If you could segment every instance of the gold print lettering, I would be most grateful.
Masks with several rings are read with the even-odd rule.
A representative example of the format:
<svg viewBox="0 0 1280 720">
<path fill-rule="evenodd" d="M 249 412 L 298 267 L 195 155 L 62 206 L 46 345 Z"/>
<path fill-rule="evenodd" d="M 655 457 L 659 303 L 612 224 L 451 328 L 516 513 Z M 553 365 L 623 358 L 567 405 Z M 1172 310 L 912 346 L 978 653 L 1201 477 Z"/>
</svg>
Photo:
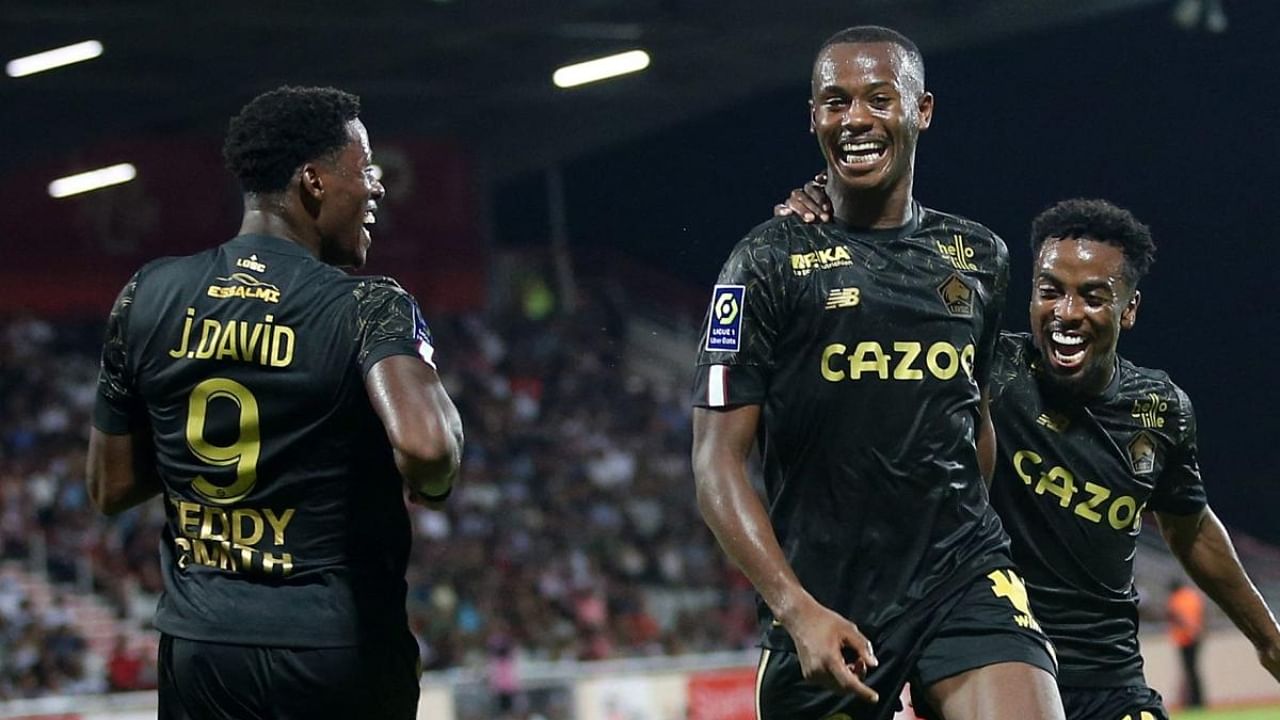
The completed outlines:
<svg viewBox="0 0 1280 720">
<path fill-rule="evenodd" d="M 948 380 L 955 376 L 959 367 L 959 358 L 956 348 L 949 343 L 939 341 L 930 346 L 926 356 L 926 363 L 933 376 L 943 380 Z M 948 358 L 945 366 L 939 363 L 939 359 L 943 357 Z"/>
<path fill-rule="evenodd" d="M 296 509 L 290 508 L 278 513 L 272 509 L 237 508 L 230 510 L 169 497 L 169 502 L 173 506 L 177 535 L 173 540 L 178 568 L 184 569 L 193 563 L 233 572 L 256 572 L 286 576 L 292 573 L 295 566 L 293 553 L 283 551 L 287 528 L 296 514 Z M 276 552 L 267 552 L 257 547 L 267 540 L 267 527 L 271 527 L 271 539 Z"/>
<path fill-rule="evenodd" d="M 235 481 L 225 486 L 215 484 L 198 474 L 193 480 L 193 488 L 210 501 L 220 504 L 231 504 L 245 497 L 255 486 L 257 479 L 256 468 L 261 448 L 258 405 L 255 397 L 244 385 L 227 378 L 210 378 L 201 382 L 192 390 L 186 427 L 187 448 L 201 461 L 216 467 L 235 467 Z M 235 442 L 228 446 L 213 445 L 204 438 L 208 405 L 215 399 L 231 400 L 239 410 L 239 434 Z"/>
<path fill-rule="evenodd" d="M 827 346 L 823 351 L 821 367 L 821 373 L 824 379 L 830 382 L 838 382 L 846 378 L 844 371 L 832 369 L 830 362 L 833 357 L 844 354 L 847 349 L 844 344 L 835 343 Z"/>
<path fill-rule="evenodd" d="M 179 569 L 184 569 L 190 564 L 192 551 L 190 541 L 184 537 L 176 537 L 174 541 L 179 551 L 177 554 L 177 564 Z"/>
<path fill-rule="evenodd" d="M 276 567 L 280 567 L 282 574 L 286 576 L 290 574 L 293 566 L 292 555 L 286 552 L 278 556 L 272 553 L 264 553 L 262 563 L 264 570 L 269 573 L 273 571 Z"/>
<path fill-rule="evenodd" d="M 1033 616 L 1025 584 L 1021 577 L 1011 570 L 995 570 L 988 574 L 988 578 L 992 581 L 992 591 L 995 596 L 1007 599 L 1015 610 L 1014 620 L 1021 626 L 1040 630 L 1040 626 Z"/>
<path fill-rule="evenodd" d="M 273 315 L 267 314 L 262 322 L 251 322 L 243 320 L 229 320 L 225 322 L 210 318 L 201 319 L 199 337 L 195 347 L 191 348 L 192 332 L 195 321 L 195 308 L 187 308 L 180 344 L 167 352 L 173 358 L 183 357 L 204 360 L 230 361 L 252 363 L 270 367 L 287 367 L 292 364 L 298 339 L 293 328 L 275 323 Z"/>
<path fill-rule="evenodd" d="M 895 380 L 924 380 L 924 372 L 912 366 L 921 351 L 921 344 L 917 342 L 894 342 L 894 352 L 903 353 L 895 367 L 893 376 Z"/>
<path fill-rule="evenodd" d="M 1023 466 L 1024 461 L 1028 461 L 1034 465 L 1038 465 L 1042 464 L 1043 460 L 1038 454 L 1028 450 L 1019 450 L 1014 455 L 1012 462 L 1016 472 L 1026 485 L 1031 486 L 1033 479 L 1029 472 Z"/>
<path fill-rule="evenodd" d="M 1034 492 L 1039 495 L 1047 492 L 1059 498 L 1059 505 L 1064 508 L 1068 507 L 1075 492 L 1074 477 L 1071 472 L 1059 466 L 1055 466 L 1041 476 Z"/>
<path fill-rule="evenodd" d="M 1108 522 L 1113 528 L 1120 530 L 1131 524 L 1138 515 L 1137 501 L 1129 496 L 1119 496 L 1111 505 L 1108 514 Z"/>
<path fill-rule="evenodd" d="M 227 540 L 227 531 L 228 525 L 226 513 L 220 509 L 205 506 L 203 510 L 203 521 L 200 528 L 200 538 L 205 540 L 222 541 Z M 214 531 L 215 520 L 219 528 Z"/>
<path fill-rule="evenodd" d="M 1105 512 L 1108 524 L 1116 530 L 1141 530 L 1141 513 L 1146 504 L 1140 505 L 1134 497 L 1124 495 L 1113 498 L 1113 491 L 1106 487 L 1092 482 L 1085 481 L 1082 489 L 1088 496 L 1074 505 L 1072 512 L 1078 516 L 1095 523 L 1101 523 L 1104 515 L 1103 506 L 1107 505 Z M 1077 491 L 1076 478 L 1071 471 L 1061 466 L 1053 466 L 1046 471 L 1037 473 L 1045 461 L 1041 456 L 1031 450 L 1019 450 L 1012 456 L 1012 464 L 1015 472 L 1029 488 L 1034 483 L 1033 492 L 1038 495 L 1051 495 L 1058 498 L 1058 506 L 1068 509 Z"/>
<path fill-rule="evenodd" d="M 188 307 L 185 312 L 186 316 L 183 322 L 182 338 L 177 348 L 172 349 L 167 353 L 174 358 L 181 358 L 188 353 L 188 344 L 195 311 L 194 307 Z"/>
<path fill-rule="evenodd" d="M 198 359 L 211 359 L 216 351 L 217 345 L 221 332 L 221 326 L 216 320 L 206 319 L 202 323 L 202 334 L 197 348 L 194 353 L 194 357 Z"/>
<path fill-rule="evenodd" d="M 1076 506 L 1074 510 L 1075 514 L 1096 523 L 1101 521 L 1102 515 L 1095 509 L 1108 499 L 1112 494 L 1111 490 L 1103 486 L 1090 482 L 1085 482 L 1085 491 L 1090 494 L 1090 498 Z"/>
<path fill-rule="evenodd" d="M 285 510 L 282 515 L 278 516 L 270 509 L 263 508 L 263 512 L 273 531 L 275 545 L 279 546 L 283 546 L 285 542 L 285 530 L 295 513 L 295 508 L 290 508 Z"/>
<path fill-rule="evenodd" d="M 960 362 L 967 376 L 972 378 L 974 369 L 975 346 L 971 343 L 965 345 L 960 354 Z"/>
<path fill-rule="evenodd" d="M 888 375 L 888 360 L 878 342 L 864 341 L 858 344 L 849 359 L 850 365 L 850 379 L 859 380 L 863 372 L 873 372 L 881 379 L 886 379 Z"/>
<path fill-rule="evenodd" d="M 294 342 L 295 337 L 292 329 L 286 326 L 275 326 L 272 341 L 272 355 L 270 364 L 274 367 L 287 367 L 292 363 Z"/>
<path fill-rule="evenodd" d="M 220 360 L 229 359 L 237 361 L 241 360 L 238 352 L 237 343 L 237 337 L 233 320 L 233 323 L 224 328 L 218 350 L 216 354 L 216 359 Z"/>
<path fill-rule="evenodd" d="M 923 369 L 916 365 L 924 347 L 918 341 L 895 341 L 892 345 L 893 353 L 888 353 L 878 341 L 860 341 L 847 356 L 848 370 L 841 369 L 835 359 L 847 351 L 847 345 L 836 343 L 827 345 L 822 352 L 819 371 L 827 382 L 839 382 L 847 379 L 856 381 L 872 377 L 882 380 L 909 381 L 920 381 L 928 377 Z M 975 348 L 971 342 L 960 349 L 945 340 L 933 343 L 925 352 L 925 368 L 932 377 L 944 381 L 954 379 L 962 368 L 967 377 L 972 378 Z M 891 361 L 894 366 L 890 374 Z"/>
<path fill-rule="evenodd" d="M 253 509 L 235 509 L 231 515 L 232 541 L 238 545 L 254 546 L 262 539 L 264 530 L 263 517 Z M 248 533 L 243 532 L 244 520 L 248 520 L 250 529 Z"/>
</svg>

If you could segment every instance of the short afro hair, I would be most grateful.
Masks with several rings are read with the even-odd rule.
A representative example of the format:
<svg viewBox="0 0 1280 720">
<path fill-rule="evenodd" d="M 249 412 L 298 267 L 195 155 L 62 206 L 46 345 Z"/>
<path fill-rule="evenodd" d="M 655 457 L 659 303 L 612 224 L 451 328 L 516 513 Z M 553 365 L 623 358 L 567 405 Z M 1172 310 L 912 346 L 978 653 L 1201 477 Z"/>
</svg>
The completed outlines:
<svg viewBox="0 0 1280 720">
<path fill-rule="evenodd" d="M 360 106 L 359 97 L 330 87 L 297 87 L 285 86 L 262 94 L 252 100 L 230 121 L 223 149 L 224 164 L 239 180 L 245 193 L 276 193 L 285 189 L 294 173 L 304 163 L 335 153 L 350 142 L 347 124 L 358 117 Z"/>
<path fill-rule="evenodd" d="M 886 27 L 874 25 L 861 25 L 843 29 L 826 39 L 820 47 L 816 57 L 820 57 L 829 47 L 840 44 L 868 44 L 885 43 L 894 45 L 903 50 L 919 81 L 919 89 L 922 93 L 924 86 L 924 61 L 922 53 L 914 42 L 900 32 Z"/>
<path fill-rule="evenodd" d="M 1125 260 L 1125 276 L 1131 288 L 1136 288 L 1138 283 L 1147 273 L 1155 259 L 1156 248 L 1149 227 L 1137 219 L 1132 213 L 1105 200 L 1076 198 L 1058 202 L 1037 215 L 1032 223 L 1031 244 L 1033 255 L 1037 256 L 1045 242 L 1050 239 L 1088 239 L 1116 246 L 1122 250 Z"/>
</svg>

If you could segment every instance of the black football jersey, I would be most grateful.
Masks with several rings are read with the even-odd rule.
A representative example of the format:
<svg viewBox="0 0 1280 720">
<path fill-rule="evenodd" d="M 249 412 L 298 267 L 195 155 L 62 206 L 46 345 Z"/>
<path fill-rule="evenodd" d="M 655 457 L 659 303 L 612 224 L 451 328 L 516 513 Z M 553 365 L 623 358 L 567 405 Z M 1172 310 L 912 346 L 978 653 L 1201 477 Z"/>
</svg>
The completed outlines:
<svg viewBox="0 0 1280 720">
<path fill-rule="evenodd" d="M 1009 563 L 1005 536 L 988 502 L 974 447 L 981 392 L 989 369 L 1007 283 L 1008 257 L 1003 241 L 982 225 L 915 205 L 908 225 L 892 230 L 858 230 L 839 223 L 807 225 L 793 218 L 776 218 L 755 228 L 734 248 L 719 277 L 702 334 L 693 405 L 710 409 L 759 404 L 763 413 L 757 440 L 761 453 L 768 511 L 780 544 L 803 586 L 820 602 L 873 632 L 927 597 Z M 785 650 L 791 641 L 780 627 L 771 627 L 764 643 Z M 762 602 L 762 621 L 769 628 L 772 619 Z"/>
<path fill-rule="evenodd" d="M 1123 686 L 1144 683 L 1137 636 L 1138 624 L 1133 562 L 1144 509 L 1183 515 L 1199 512 L 1207 504 L 1198 468 L 1195 420 L 1189 399 L 1164 372 L 1137 367 L 1120 358 L 1112 381 L 1102 394 L 1085 402 L 1061 399 L 1038 384 L 1039 354 L 1030 335 L 1005 333 L 1000 339 L 991 381 L 991 413 L 997 430 L 999 459 L 992 487 L 992 502 L 1011 538 L 1014 558 L 1023 574 L 1037 619 L 1056 646 L 1060 666 L 1059 683 L 1065 686 Z"/>
<path fill-rule="evenodd" d="M 417 355 L 432 363 L 431 336 L 413 298 L 388 278 L 351 276 L 314 258 L 301 246 L 280 238 L 247 234 L 195 256 L 155 260 L 136 273 L 117 300 L 109 320 L 94 418 L 95 426 L 106 433 L 148 432 L 153 437 L 167 520 L 160 547 L 165 585 L 155 620 L 160 631 L 184 638 L 240 644 L 304 647 L 348 646 L 385 632 L 406 632 L 405 571 L 411 537 L 401 481 L 385 431 L 368 402 L 363 376 L 377 361 L 395 354 Z"/>
</svg>

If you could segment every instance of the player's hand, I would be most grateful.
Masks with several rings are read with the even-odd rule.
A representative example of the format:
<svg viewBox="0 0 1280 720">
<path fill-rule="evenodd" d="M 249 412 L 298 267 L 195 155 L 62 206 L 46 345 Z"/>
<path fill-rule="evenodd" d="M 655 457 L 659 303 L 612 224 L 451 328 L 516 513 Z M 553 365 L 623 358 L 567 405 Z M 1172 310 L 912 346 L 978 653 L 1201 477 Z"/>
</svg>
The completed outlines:
<svg viewBox="0 0 1280 720">
<path fill-rule="evenodd" d="M 1258 653 L 1261 664 L 1272 676 L 1275 680 L 1280 681 L 1280 642 L 1266 645 L 1258 649 Z"/>
<path fill-rule="evenodd" d="M 879 694 L 864 682 L 867 672 L 878 665 L 871 644 L 854 623 L 811 599 L 806 605 L 783 622 L 794 641 L 805 681 L 835 692 L 854 695 L 873 704 L 879 701 Z"/>
<path fill-rule="evenodd" d="M 827 176 L 825 172 L 821 172 L 801 188 L 792 191 L 786 201 L 775 206 L 774 211 L 775 216 L 797 215 L 807 223 L 819 221 L 824 222 L 830 221 L 832 210 L 830 200 L 825 191 Z"/>
</svg>

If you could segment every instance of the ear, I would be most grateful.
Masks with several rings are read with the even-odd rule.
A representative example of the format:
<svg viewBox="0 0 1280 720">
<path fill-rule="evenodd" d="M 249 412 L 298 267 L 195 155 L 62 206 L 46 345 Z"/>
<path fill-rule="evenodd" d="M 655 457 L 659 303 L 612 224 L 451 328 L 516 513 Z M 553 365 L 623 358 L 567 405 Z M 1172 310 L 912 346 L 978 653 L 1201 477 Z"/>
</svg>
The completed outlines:
<svg viewBox="0 0 1280 720">
<path fill-rule="evenodd" d="M 1131 298 L 1122 312 L 1121 319 L 1121 328 L 1124 330 L 1132 329 L 1136 322 L 1138 308 L 1140 304 L 1141 296 L 1140 291 L 1135 290 Z"/>
<path fill-rule="evenodd" d="M 312 163 L 305 163 L 299 171 L 299 181 L 301 190 L 305 195 L 317 200 L 321 199 L 324 194 L 324 183 L 322 174 L 318 166 Z"/>
<path fill-rule="evenodd" d="M 931 92 L 922 92 L 917 105 L 918 113 L 918 126 L 920 131 L 925 131 L 930 127 L 934 108 L 934 97 Z"/>
<path fill-rule="evenodd" d="M 816 131 L 816 126 L 814 114 L 815 112 L 815 106 L 813 101 L 811 98 L 808 102 L 809 108 L 809 130 L 810 134 L 814 134 Z"/>
</svg>

